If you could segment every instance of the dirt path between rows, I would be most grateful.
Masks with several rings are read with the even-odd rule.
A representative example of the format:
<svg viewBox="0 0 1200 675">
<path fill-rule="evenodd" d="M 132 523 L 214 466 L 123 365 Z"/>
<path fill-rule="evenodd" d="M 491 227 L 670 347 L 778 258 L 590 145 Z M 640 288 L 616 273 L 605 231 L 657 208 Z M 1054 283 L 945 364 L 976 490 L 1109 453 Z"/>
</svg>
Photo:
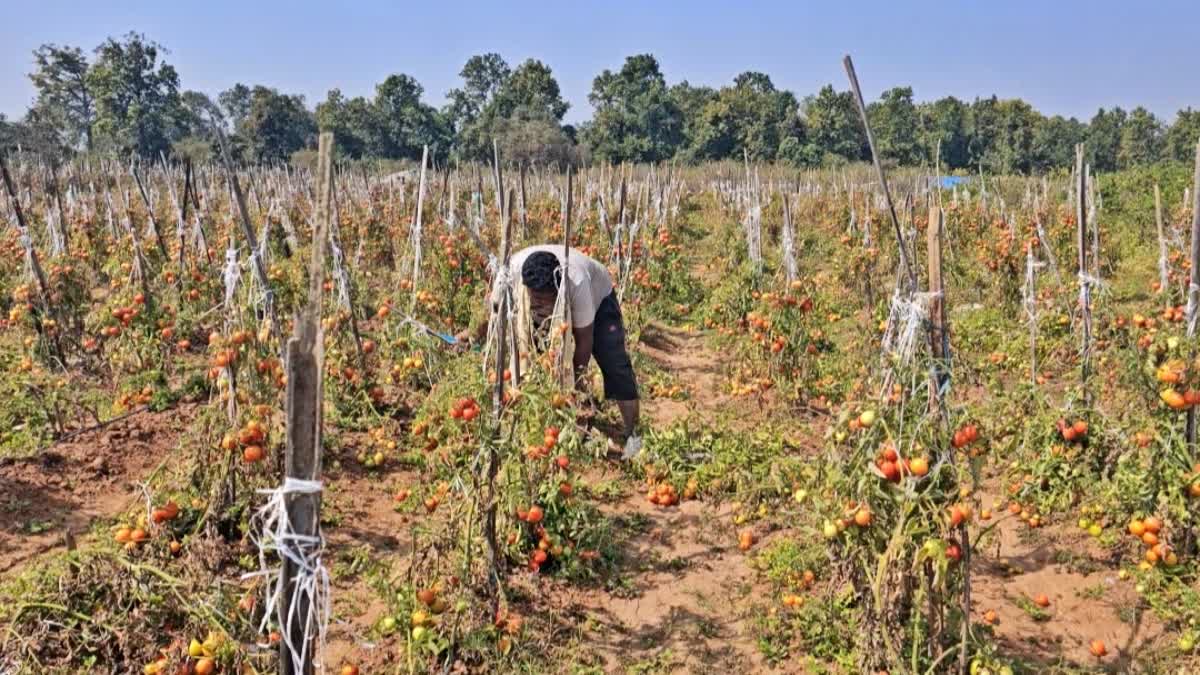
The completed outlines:
<svg viewBox="0 0 1200 675">
<path fill-rule="evenodd" d="M 1071 523 L 1058 523 L 1033 530 L 1005 509 L 1005 502 L 999 502 L 992 518 L 997 519 L 993 533 L 977 551 L 972 566 L 973 616 L 980 623 L 989 609 L 995 612 L 997 620 L 993 628 L 1002 651 L 1030 663 L 1050 666 L 1065 660 L 1075 664 L 1125 672 L 1130 667 L 1133 656 L 1165 634 L 1162 625 L 1140 601 L 1132 580 L 1121 580 L 1111 556 Z M 1089 652 L 1091 641 L 1102 640 L 1109 654 L 1099 660 Z M 1038 614 L 1031 601 L 1043 594 L 1051 603 Z M 984 504 L 989 507 L 996 503 L 994 496 L 984 496 Z"/>
<path fill-rule="evenodd" d="M 143 480 L 175 450 L 180 436 L 195 416 L 199 405 L 188 403 L 163 412 L 139 412 L 51 447 L 28 458 L 0 461 L 0 574 L 6 574 L 42 553 L 65 547 L 87 535 L 95 522 L 125 512 L 140 496 L 134 484 Z"/>
<path fill-rule="evenodd" d="M 622 500 L 611 507 L 612 515 L 642 524 L 639 535 L 625 539 L 621 556 L 626 573 L 617 592 L 580 594 L 576 599 L 588 620 L 584 640 L 599 655 L 606 673 L 651 672 L 701 672 L 708 669 L 752 668 L 753 672 L 770 672 L 761 659 L 748 623 L 749 596 L 754 579 L 745 554 L 739 551 L 730 508 L 701 501 L 684 501 L 677 507 L 663 508 L 649 504 L 640 485 L 633 485 Z M 746 405 L 724 393 L 720 358 L 706 344 L 703 334 L 683 329 L 656 325 L 647 327 L 636 350 L 687 388 L 686 400 L 644 399 L 644 417 L 651 428 L 662 428 L 692 414 L 707 420 L 739 413 L 741 423 L 750 424 L 763 417 L 746 409 Z"/>
</svg>

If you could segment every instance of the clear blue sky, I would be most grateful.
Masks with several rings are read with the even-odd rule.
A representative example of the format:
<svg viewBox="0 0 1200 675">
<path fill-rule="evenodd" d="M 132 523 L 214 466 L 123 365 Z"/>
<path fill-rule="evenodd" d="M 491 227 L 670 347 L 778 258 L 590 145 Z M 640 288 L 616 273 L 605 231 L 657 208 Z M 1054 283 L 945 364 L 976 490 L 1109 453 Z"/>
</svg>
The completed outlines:
<svg viewBox="0 0 1200 675">
<path fill-rule="evenodd" d="M 852 53 L 868 99 L 895 85 L 911 85 L 918 101 L 951 94 L 967 99 L 989 95 L 1024 98 L 1044 113 L 1090 117 L 1099 107 L 1144 105 L 1169 122 L 1182 106 L 1200 107 L 1200 0 L 1130 1 L 1026 0 L 917 2 L 860 0 L 780 1 L 768 2 L 617 0 L 606 2 L 476 2 L 464 0 L 340 2 L 221 0 L 202 2 L 76 2 L 8 0 L 0 26 L 0 113 L 19 118 L 35 95 L 26 75 L 31 68 L 31 51 L 44 41 L 79 46 L 89 51 L 107 37 L 137 30 L 167 47 L 184 87 L 214 94 L 239 81 L 304 94 L 312 107 L 334 86 L 349 96 L 371 93 L 375 84 L 394 71 L 414 75 L 425 88 L 427 101 L 440 106 L 464 61 L 473 54 L 496 50 L 513 65 L 531 56 L 550 64 L 571 106 L 568 121 L 590 117 L 587 95 L 593 77 L 604 68 L 618 69 L 626 55 L 649 52 L 657 56 L 668 80 L 721 85 L 745 69 L 767 72 L 778 86 L 804 96 L 828 82 L 846 88 L 840 57 Z"/>
</svg>

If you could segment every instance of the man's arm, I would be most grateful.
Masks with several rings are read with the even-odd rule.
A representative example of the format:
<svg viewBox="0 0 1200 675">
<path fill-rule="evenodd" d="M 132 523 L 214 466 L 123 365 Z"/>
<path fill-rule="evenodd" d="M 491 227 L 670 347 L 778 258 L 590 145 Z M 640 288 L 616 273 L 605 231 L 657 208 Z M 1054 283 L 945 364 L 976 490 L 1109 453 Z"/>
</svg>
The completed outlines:
<svg viewBox="0 0 1200 675">
<path fill-rule="evenodd" d="M 574 340 L 574 351 L 572 361 L 576 385 L 576 390 L 584 391 L 584 376 L 592 354 L 594 337 L 594 323 L 581 327 L 573 327 L 572 331 Z"/>
<path fill-rule="evenodd" d="M 460 343 L 476 343 L 480 342 L 486 337 L 489 321 L 484 319 L 472 328 L 467 328 L 455 335 L 456 340 Z"/>
</svg>

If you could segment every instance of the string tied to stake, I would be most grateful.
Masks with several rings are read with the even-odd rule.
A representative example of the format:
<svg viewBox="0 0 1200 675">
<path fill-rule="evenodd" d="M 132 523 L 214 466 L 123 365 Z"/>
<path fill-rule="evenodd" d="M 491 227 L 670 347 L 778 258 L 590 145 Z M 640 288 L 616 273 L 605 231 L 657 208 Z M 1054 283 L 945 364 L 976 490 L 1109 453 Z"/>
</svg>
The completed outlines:
<svg viewBox="0 0 1200 675">
<path fill-rule="evenodd" d="M 316 661 L 316 654 L 323 650 L 330 617 L 331 594 L 329 573 L 322 561 L 324 542 L 320 534 L 308 535 L 297 533 L 289 517 L 287 509 L 291 496 L 320 494 L 323 489 L 322 482 L 287 477 L 280 487 L 257 491 L 267 497 L 265 504 L 256 511 L 251 520 L 251 540 L 258 550 L 259 570 L 242 575 L 242 579 L 264 578 L 266 595 L 263 616 L 258 630 L 265 631 L 278 612 L 280 602 L 286 593 L 289 598 L 287 617 L 282 617 L 281 638 L 296 672 L 303 672 L 303 664 L 309 660 Z M 302 606 L 308 606 L 307 616 L 302 617 L 303 634 L 297 645 L 287 627 L 293 625 Z M 296 569 L 288 587 L 284 587 L 283 565 L 290 562 Z M 279 557 L 279 565 L 272 565 L 269 560 L 272 555 Z M 316 653 L 310 654 L 310 645 L 316 644 Z"/>
</svg>

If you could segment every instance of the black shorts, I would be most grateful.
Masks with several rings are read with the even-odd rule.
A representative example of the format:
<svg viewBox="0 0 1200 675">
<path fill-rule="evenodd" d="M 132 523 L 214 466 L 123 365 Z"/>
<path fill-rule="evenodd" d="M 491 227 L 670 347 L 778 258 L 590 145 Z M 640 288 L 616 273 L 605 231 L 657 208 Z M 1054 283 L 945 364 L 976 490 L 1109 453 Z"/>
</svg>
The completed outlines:
<svg viewBox="0 0 1200 675">
<path fill-rule="evenodd" d="M 594 322 L 593 354 L 603 374 L 605 399 L 618 401 L 635 400 L 639 398 L 635 376 L 625 343 L 625 329 L 615 290 L 600 303 Z"/>
</svg>

